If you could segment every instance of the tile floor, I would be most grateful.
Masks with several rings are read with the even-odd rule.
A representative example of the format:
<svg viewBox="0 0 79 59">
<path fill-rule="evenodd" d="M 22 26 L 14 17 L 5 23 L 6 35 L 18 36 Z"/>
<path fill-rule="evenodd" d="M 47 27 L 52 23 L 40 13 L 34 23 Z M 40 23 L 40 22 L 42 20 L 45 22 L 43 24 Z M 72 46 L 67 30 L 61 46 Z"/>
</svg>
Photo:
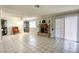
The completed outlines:
<svg viewBox="0 0 79 59">
<path fill-rule="evenodd" d="M 75 42 L 62 39 L 57 39 L 51 38 L 53 39 L 49 38 L 35 35 L 23 34 L 18 34 L 16 35 L 10 35 L 3 37 L 2 38 L 0 41 L 0 53 L 74 53 L 79 52 L 79 43 L 77 43 Z"/>
</svg>

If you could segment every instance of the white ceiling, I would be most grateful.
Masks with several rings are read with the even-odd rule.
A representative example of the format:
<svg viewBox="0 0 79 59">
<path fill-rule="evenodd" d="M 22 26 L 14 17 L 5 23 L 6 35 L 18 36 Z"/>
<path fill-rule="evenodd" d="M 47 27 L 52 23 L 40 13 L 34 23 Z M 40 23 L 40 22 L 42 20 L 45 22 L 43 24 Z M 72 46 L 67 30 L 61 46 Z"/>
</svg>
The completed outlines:
<svg viewBox="0 0 79 59">
<path fill-rule="evenodd" d="M 33 17 L 37 16 L 41 16 L 45 15 L 58 13 L 66 11 L 74 10 L 78 10 L 79 8 L 79 6 L 77 5 L 40 5 L 40 8 L 34 8 L 34 6 L 32 5 L 2 5 L 1 7 L 3 11 L 8 12 L 14 14 L 25 16 Z"/>
</svg>

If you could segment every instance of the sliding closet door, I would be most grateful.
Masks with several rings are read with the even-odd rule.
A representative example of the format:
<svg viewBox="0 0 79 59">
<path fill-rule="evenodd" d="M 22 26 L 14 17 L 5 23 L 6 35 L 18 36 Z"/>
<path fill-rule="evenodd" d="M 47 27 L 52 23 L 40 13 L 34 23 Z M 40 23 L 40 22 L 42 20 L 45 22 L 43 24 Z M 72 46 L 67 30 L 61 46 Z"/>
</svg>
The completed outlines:
<svg viewBox="0 0 79 59">
<path fill-rule="evenodd" d="M 65 30 L 64 26 L 65 26 L 64 18 L 58 18 L 56 19 L 55 20 L 55 37 L 58 38 L 64 38 Z"/>
<path fill-rule="evenodd" d="M 73 41 L 77 41 L 77 16 L 72 15 L 74 16 L 69 16 L 65 17 L 65 39 L 72 40 Z"/>
</svg>

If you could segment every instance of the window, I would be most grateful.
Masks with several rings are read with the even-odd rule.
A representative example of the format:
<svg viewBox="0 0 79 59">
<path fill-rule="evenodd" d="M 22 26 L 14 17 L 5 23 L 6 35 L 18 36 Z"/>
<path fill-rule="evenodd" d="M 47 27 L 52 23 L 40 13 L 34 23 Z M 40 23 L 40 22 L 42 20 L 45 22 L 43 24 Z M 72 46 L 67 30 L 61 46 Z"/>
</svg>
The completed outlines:
<svg viewBox="0 0 79 59">
<path fill-rule="evenodd" d="M 34 21 L 30 21 L 29 23 L 29 27 L 32 28 L 36 28 L 36 21 L 32 20 Z"/>
</svg>

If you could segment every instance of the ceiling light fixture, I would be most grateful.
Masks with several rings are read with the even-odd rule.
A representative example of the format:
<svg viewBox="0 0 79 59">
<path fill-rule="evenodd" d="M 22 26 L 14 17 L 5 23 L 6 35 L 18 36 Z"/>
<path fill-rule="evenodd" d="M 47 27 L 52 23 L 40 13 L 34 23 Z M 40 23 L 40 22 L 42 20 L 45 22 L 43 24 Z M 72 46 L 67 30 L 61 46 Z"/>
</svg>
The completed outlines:
<svg viewBox="0 0 79 59">
<path fill-rule="evenodd" d="M 41 7 L 38 5 L 33 6 L 36 8 L 37 8 Z"/>
</svg>

